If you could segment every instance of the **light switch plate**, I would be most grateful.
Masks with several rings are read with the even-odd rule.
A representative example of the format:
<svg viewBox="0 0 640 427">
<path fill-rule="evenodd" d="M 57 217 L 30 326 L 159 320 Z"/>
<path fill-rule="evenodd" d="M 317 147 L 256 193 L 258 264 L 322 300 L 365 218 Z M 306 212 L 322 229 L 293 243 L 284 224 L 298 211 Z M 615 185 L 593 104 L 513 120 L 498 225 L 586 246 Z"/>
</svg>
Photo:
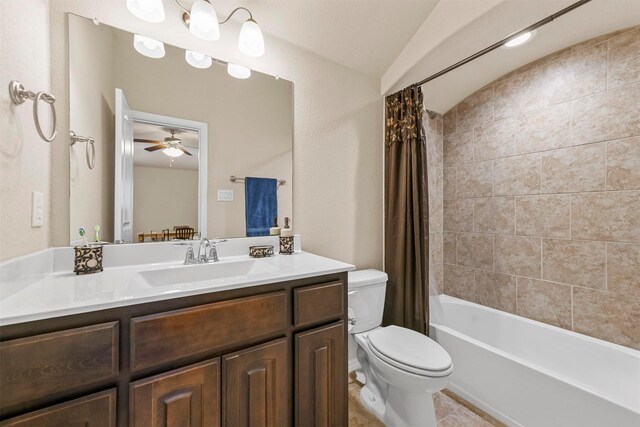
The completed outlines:
<svg viewBox="0 0 640 427">
<path fill-rule="evenodd" d="M 217 193 L 217 200 L 219 201 L 226 202 L 230 202 L 234 201 L 234 191 L 232 190 L 218 190 Z"/>
<path fill-rule="evenodd" d="M 31 228 L 42 227 L 44 224 L 44 197 L 43 193 L 34 191 L 32 193 L 32 207 Z"/>
</svg>

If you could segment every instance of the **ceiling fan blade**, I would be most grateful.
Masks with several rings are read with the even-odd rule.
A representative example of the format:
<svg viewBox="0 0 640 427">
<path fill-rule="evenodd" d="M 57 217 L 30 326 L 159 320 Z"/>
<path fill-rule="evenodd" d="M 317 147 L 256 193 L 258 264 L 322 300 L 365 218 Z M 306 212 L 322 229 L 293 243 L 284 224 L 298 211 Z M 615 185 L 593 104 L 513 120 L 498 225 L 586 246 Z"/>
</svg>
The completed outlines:
<svg viewBox="0 0 640 427">
<path fill-rule="evenodd" d="M 135 138 L 134 141 L 134 142 L 147 143 L 151 143 L 158 144 L 163 142 L 164 141 L 146 139 L 139 138 Z"/>
<path fill-rule="evenodd" d="M 177 147 L 178 149 L 182 151 L 186 154 L 190 156 L 192 156 L 192 154 L 183 147 Z"/>
<path fill-rule="evenodd" d="M 163 144 L 159 144 L 154 146 L 145 148 L 145 150 L 151 152 L 159 150 L 168 148 L 169 147 Z"/>
</svg>

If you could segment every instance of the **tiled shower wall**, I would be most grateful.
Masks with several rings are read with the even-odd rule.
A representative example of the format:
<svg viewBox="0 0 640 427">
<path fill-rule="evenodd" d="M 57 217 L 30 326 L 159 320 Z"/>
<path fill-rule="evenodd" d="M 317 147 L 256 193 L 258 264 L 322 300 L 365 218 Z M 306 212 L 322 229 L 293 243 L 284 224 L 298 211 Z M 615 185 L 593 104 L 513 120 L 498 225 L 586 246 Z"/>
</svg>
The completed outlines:
<svg viewBox="0 0 640 427">
<path fill-rule="evenodd" d="M 634 27 L 576 45 L 529 64 L 501 78 L 465 99 L 443 116 L 443 293 L 640 350 L 640 27 Z"/>
</svg>

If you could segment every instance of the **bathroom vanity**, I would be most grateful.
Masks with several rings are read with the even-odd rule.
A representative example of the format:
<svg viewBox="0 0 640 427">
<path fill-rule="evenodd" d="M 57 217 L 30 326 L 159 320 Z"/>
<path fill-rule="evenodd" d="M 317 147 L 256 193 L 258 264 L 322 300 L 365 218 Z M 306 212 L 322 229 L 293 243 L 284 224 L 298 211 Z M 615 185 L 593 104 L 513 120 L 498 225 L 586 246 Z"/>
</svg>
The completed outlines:
<svg viewBox="0 0 640 427">
<path fill-rule="evenodd" d="M 278 256 L 263 260 L 233 259 L 200 266 L 158 265 L 114 267 L 92 276 L 78 277 L 63 273 L 55 273 L 27 286 L 38 286 L 43 280 L 50 285 L 58 281 L 63 299 L 66 281 L 74 281 L 72 287 L 93 285 L 93 293 L 86 300 L 103 308 L 68 314 L 59 310 L 46 319 L 46 312 L 31 315 L 38 320 L 25 321 L 27 314 L 15 323 L 3 317 L 0 332 L 0 390 L 1 426 L 41 426 L 66 424 L 92 426 L 280 426 L 347 425 L 347 349 L 346 342 L 347 272 L 353 266 L 302 252 L 289 256 Z M 143 287 L 139 275 L 155 271 L 167 281 L 171 269 L 183 272 L 179 275 L 193 281 L 198 268 L 207 268 L 211 277 L 239 261 L 256 263 L 242 275 L 183 283 L 157 282 L 143 293 L 107 292 L 119 284 L 108 283 L 112 278 L 129 276 L 126 287 Z M 42 297 L 55 306 L 55 300 L 46 294 Z M 20 297 L 18 292 L 2 300 Z M 147 275 L 148 285 L 156 279 Z"/>
</svg>

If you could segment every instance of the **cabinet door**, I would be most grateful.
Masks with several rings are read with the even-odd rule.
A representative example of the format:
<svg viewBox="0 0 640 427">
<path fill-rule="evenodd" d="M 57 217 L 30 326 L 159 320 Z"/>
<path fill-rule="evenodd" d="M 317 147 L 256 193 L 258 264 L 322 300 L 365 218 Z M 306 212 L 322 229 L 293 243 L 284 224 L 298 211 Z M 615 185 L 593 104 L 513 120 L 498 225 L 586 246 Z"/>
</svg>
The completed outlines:
<svg viewBox="0 0 640 427">
<path fill-rule="evenodd" d="M 236 427 L 250 426 L 255 427 L 269 426 L 278 427 L 290 425 L 289 410 L 288 344 L 284 338 L 228 355 L 223 358 L 224 385 L 223 408 L 224 425 Z"/>
<path fill-rule="evenodd" d="M 296 335 L 296 377 L 295 386 L 296 408 L 296 426 L 347 426 L 347 383 L 346 354 L 344 323 L 341 322 L 307 331 Z"/>
<path fill-rule="evenodd" d="M 130 427 L 215 427 L 220 426 L 220 362 L 218 358 L 131 383 L 130 388 Z"/>
<path fill-rule="evenodd" d="M 113 389 L 98 393 L 37 411 L 1 422 L 0 426 L 5 427 L 67 427 L 72 426 L 95 427 L 115 427 L 116 421 L 116 390 Z"/>
</svg>

